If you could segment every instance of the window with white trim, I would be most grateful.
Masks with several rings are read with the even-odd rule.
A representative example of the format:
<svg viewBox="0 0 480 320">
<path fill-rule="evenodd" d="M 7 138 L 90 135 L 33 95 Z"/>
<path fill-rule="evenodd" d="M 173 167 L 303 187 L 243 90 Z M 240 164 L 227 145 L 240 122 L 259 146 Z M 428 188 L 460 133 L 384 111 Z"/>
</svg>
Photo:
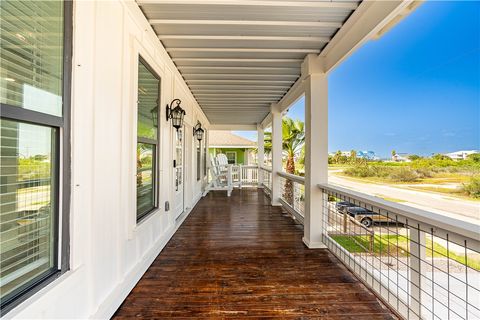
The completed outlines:
<svg viewBox="0 0 480 320">
<path fill-rule="evenodd" d="M 233 151 L 227 151 L 225 152 L 228 162 L 228 164 L 236 164 L 237 162 L 237 152 Z"/>
<path fill-rule="evenodd" d="M 137 221 L 139 221 L 153 211 L 158 207 L 158 188 L 157 175 L 158 169 L 157 159 L 159 135 L 158 125 L 160 88 L 160 79 L 141 56 L 138 63 L 138 91 L 137 114 L 137 137 L 136 164 L 137 168 L 136 185 Z"/>
<path fill-rule="evenodd" d="M 70 171 L 69 111 L 71 64 L 71 2 L 55 1 L 5 1 L 0 1 L 0 108 L 0 272 L 1 314 L 7 312 L 51 281 L 69 268 L 69 242 L 68 225 L 69 221 Z"/>
</svg>

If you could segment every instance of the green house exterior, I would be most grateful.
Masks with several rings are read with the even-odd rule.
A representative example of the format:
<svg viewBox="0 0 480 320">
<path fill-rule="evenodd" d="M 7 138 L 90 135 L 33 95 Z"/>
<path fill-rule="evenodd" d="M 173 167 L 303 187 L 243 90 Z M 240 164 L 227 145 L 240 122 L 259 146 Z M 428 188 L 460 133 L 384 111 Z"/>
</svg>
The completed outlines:
<svg viewBox="0 0 480 320">
<path fill-rule="evenodd" d="M 256 142 L 252 141 L 229 132 L 221 131 L 222 132 L 214 131 L 210 131 L 209 136 L 209 145 L 210 143 L 209 154 L 212 159 L 218 154 L 225 154 L 231 164 L 250 165 L 256 163 L 255 156 Z"/>
<path fill-rule="evenodd" d="M 247 164 L 245 160 L 245 155 L 248 151 L 250 149 L 240 148 L 211 148 L 209 149 L 210 155 L 211 157 L 215 157 L 217 154 L 222 153 L 227 155 L 227 159 L 228 157 L 230 162 L 229 154 L 234 153 L 235 153 L 236 157 L 236 161 L 235 164 L 243 164 L 241 165 Z"/>
</svg>

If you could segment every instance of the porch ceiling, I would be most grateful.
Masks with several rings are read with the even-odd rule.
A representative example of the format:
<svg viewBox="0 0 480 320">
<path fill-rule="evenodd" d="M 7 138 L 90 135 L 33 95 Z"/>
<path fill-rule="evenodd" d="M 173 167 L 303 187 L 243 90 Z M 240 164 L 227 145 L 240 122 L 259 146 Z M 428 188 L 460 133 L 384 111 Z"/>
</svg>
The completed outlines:
<svg viewBox="0 0 480 320">
<path fill-rule="evenodd" d="M 260 123 L 270 111 L 270 104 L 279 101 L 299 77 L 301 64 L 306 55 L 312 53 L 320 53 L 351 14 L 357 8 L 360 1 L 332 1 L 318 0 L 296 1 L 280 0 L 272 1 L 250 0 L 136 0 L 139 5 L 189 86 L 192 92 L 212 124 L 232 124 L 239 125 Z"/>
</svg>

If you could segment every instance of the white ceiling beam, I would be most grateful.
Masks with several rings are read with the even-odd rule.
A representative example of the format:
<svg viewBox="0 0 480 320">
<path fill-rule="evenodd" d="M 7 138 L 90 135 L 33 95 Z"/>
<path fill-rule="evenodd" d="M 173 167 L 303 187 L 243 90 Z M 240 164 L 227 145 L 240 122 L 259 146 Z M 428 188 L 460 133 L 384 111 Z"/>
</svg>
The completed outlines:
<svg viewBox="0 0 480 320">
<path fill-rule="evenodd" d="M 185 48 L 178 48 L 174 47 L 165 49 L 169 52 L 236 52 L 242 52 L 265 53 L 306 53 L 304 54 L 313 53 L 318 53 L 321 51 L 317 49 L 286 48 L 197 48 L 193 47 Z"/>
<path fill-rule="evenodd" d="M 286 90 L 279 91 L 271 90 L 261 90 L 257 91 L 245 90 L 224 90 L 220 91 L 208 90 L 193 90 L 192 93 L 197 96 L 210 94 L 213 95 L 221 95 L 232 94 L 243 95 L 243 96 L 253 93 L 251 94 L 264 95 L 282 95 L 286 93 Z"/>
<path fill-rule="evenodd" d="M 357 10 L 353 12 L 351 16 L 340 30 L 335 35 L 318 56 L 325 58 L 325 72 L 328 72 L 340 63 L 358 48 L 380 31 L 398 16 L 402 14 L 402 11 L 407 10 L 412 4 L 416 4 L 416 1 L 408 0 L 393 0 L 389 1 L 363 1 L 360 5 Z"/>
<path fill-rule="evenodd" d="M 187 79 L 188 87 L 193 90 L 196 89 L 254 89 L 252 90 L 259 89 L 281 89 L 288 90 L 291 86 L 291 84 L 283 83 L 278 84 L 265 82 L 254 82 L 257 81 L 252 78 L 253 84 L 245 83 L 222 83 L 221 79 L 216 83 L 191 83 Z M 234 80 L 232 79 L 225 79 L 228 80 Z"/>
<path fill-rule="evenodd" d="M 241 101 L 239 101 L 234 103 L 228 102 L 230 103 L 218 102 L 211 102 L 202 104 L 202 107 L 222 107 L 229 106 L 233 107 L 237 106 L 254 107 L 260 107 L 269 108 L 270 104 L 265 102 L 260 104 L 255 102 Z"/>
<path fill-rule="evenodd" d="M 279 97 L 283 96 L 283 93 L 194 93 L 194 96 L 197 97 L 241 97 L 239 98 L 246 97 L 262 97 L 260 98 L 266 97 L 264 98 L 271 97 Z"/>
<path fill-rule="evenodd" d="M 188 5 L 211 5 L 234 6 L 244 6 L 257 7 L 261 6 L 266 7 L 288 7 L 311 8 L 341 9 L 350 10 L 355 10 L 357 7 L 357 3 L 349 1 L 347 2 L 333 2 L 295 1 L 276 1 L 244 0 L 240 1 L 234 0 L 136 0 L 139 5 L 155 4 Z"/>
<path fill-rule="evenodd" d="M 240 80 L 232 79 L 224 79 L 226 80 L 218 79 L 220 80 L 212 79 L 193 79 L 191 80 L 187 80 L 188 85 L 189 84 L 198 83 L 216 83 L 220 84 L 225 83 L 244 83 L 249 84 L 258 83 L 279 84 L 292 84 L 296 81 L 294 80 L 272 80 L 264 79 L 248 80 L 238 79 Z"/>
<path fill-rule="evenodd" d="M 256 85 L 250 86 L 240 85 L 234 86 L 236 85 L 191 85 L 189 86 L 191 90 L 266 90 L 270 89 L 275 90 L 286 90 L 290 88 L 290 86 L 282 86 Z"/>
<path fill-rule="evenodd" d="M 254 105 L 256 104 L 246 105 L 230 104 L 226 104 L 224 105 L 203 105 L 202 108 L 207 109 L 229 109 L 231 110 L 237 108 L 242 108 L 255 109 L 264 111 L 265 110 L 269 110 L 269 106 L 266 105 L 268 104 Z"/>
<path fill-rule="evenodd" d="M 250 90 L 269 90 L 282 91 L 286 91 L 288 90 L 290 86 L 282 86 L 284 85 L 276 86 L 253 85 L 246 85 L 242 84 L 236 85 L 220 85 L 222 84 L 214 85 L 200 85 L 190 84 L 189 86 L 190 90 L 194 91 L 201 90 L 213 90 L 211 91 L 220 90 L 239 90 L 243 91 Z"/>
<path fill-rule="evenodd" d="M 271 70 L 299 72 L 300 70 L 300 66 L 298 67 L 275 67 L 271 66 L 271 67 L 267 66 L 257 67 L 246 67 L 224 66 L 182 66 L 178 68 L 181 69 L 193 69 L 206 70 L 204 69 L 211 70 L 226 70 L 224 69 L 232 70 L 259 70 L 257 71 L 264 70 Z"/>
<path fill-rule="evenodd" d="M 226 130 L 231 131 L 252 131 L 256 130 L 256 125 L 254 124 L 249 125 L 243 124 L 245 125 L 233 124 L 214 124 L 209 127 L 210 130 L 215 130 L 222 131 Z"/>
<path fill-rule="evenodd" d="M 282 98 L 278 103 L 277 105 L 281 112 L 285 111 L 287 109 L 303 95 L 305 91 L 303 80 L 304 79 L 299 79 L 294 83 L 288 91 Z"/>
<path fill-rule="evenodd" d="M 213 109 L 211 110 L 220 109 L 229 109 L 231 110 L 236 108 L 249 109 L 253 109 L 260 110 L 264 111 L 265 110 L 269 111 L 269 106 L 265 105 L 241 105 L 231 104 L 229 105 L 216 105 L 218 106 L 204 105 L 203 104 L 202 109 Z"/>
<path fill-rule="evenodd" d="M 239 112 L 247 112 L 250 114 L 248 115 L 257 114 L 261 114 L 263 115 L 269 112 L 269 110 L 267 109 L 260 110 L 249 108 L 238 108 L 234 109 L 237 110 Z M 211 113 L 211 115 L 215 115 L 215 113 L 219 112 L 223 113 L 224 112 L 229 112 L 233 110 L 231 109 L 215 109 L 201 108 L 207 113 Z"/>
<path fill-rule="evenodd" d="M 278 63 L 288 63 L 293 62 L 300 63 L 304 60 L 302 59 L 278 59 L 272 58 L 267 59 L 247 58 L 174 58 L 173 60 L 176 62 L 246 62 L 259 63 L 266 62 L 271 63 L 269 62 Z"/>
<path fill-rule="evenodd" d="M 205 106 L 235 106 L 240 105 L 249 106 L 253 106 L 268 107 L 271 105 L 268 103 L 263 103 L 259 104 L 255 102 L 243 101 L 239 101 L 235 103 L 231 103 L 215 102 L 211 102 L 203 104 Z"/>
<path fill-rule="evenodd" d="M 252 20 L 184 20 L 162 19 L 150 19 L 149 23 L 153 25 L 187 25 L 189 26 L 194 25 L 237 26 L 275 26 L 298 27 L 326 28 L 340 28 L 343 24 L 340 22 L 312 21 L 274 21 Z"/>
<path fill-rule="evenodd" d="M 246 108 L 244 107 L 236 107 L 236 109 L 235 110 L 243 112 L 250 112 L 254 112 L 254 114 L 265 114 L 269 112 L 269 111 L 267 108 L 255 109 L 251 107 Z M 218 112 L 226 112 L 234 110 L 232 109 L 215 109 L 203 108 L 202 106 L 202 110 L 207 113 L 208 113 L 212 116 L 213 116 Z M 251 115 L 250 113 L 248 114 Z"/>
<path fill-rule="evenodd" d="M 253 118 L 258 121 L 257 119 L 260 117 L 260 120 L 264 116 L 269 112 L 268 110 L 258 111 L 247 109 L 242 109 L 238 110 L 238 113 L 233 114 L 236 115 L 243 113 L 244 115 L 248 113 L 247 119 L 249 118 Z M 220 110 L 204 110 L 208 115 L 211 118 L 216 119 L 214 118 L 224 117 L 229 114 L 227 109 L 226 111 Z M 243 116 L 241 120 L 245 120 L 245 116 L 244 118 Z M 235 119 L 237 118 L 229 118 L 229 120 Z"/>
<path fill-rule="evenodd" d="M 290 41 L 313 42 L 327 43 L 331 40 L 329 37 L 311 36 L 313 37 L 305 36 L 296 37 L 294 36 L 246 36 L 242 35 L 238 36 L 228 35 L 160 35 L 157 37 L 161 40 L 211 40 L 230 41 L 234 40 L 243 41 Z"/>
<path fill-rule="evenodd" d="M 190 88 L 192 91 L 197 92 L 213 92 L 211 93 L 218 92 L 250 92 L 254 93 L 261 92 L 286 92 L 288 88 L 213 88 L 215 89 L 209 88 Z"/>
<path fill-rule="evenodd" d="M 272 121 L 272 113 L 270 112 L 271 113 L 267 114 L 265 118 L 261 121 L 260 126 L 264 129 L 270 126 L 270 125 Z"/>
<path fill-rule="evenodd" d="M 270 98 L 250 97 L 245 97 L 238 99 L 240 98 L 234 97 L 220 97 L 214 98 L 211 97 L 207 98 L 199 98 L 197 99 L 200 104 L 206 104 L 212 102 L 216 102 L 229 103 L 237 101 L 246 101 L 258 103 L 271 103 L 276 101 L 278 100 Z"/>
<path fill-rule="evenodd" d="M 191 77 L 189 76 L 208 77 L 214 77 L 222 76 L 241 77 L 262 78 L 289 78 L 295 80 L 299 76 L 295 74 L 256 74 L 234 73 L 182 73 L 182 75 L 186 78 Z M 200 80 L 202 79 L 198 79 L 196 80 Z"/>
</svg>

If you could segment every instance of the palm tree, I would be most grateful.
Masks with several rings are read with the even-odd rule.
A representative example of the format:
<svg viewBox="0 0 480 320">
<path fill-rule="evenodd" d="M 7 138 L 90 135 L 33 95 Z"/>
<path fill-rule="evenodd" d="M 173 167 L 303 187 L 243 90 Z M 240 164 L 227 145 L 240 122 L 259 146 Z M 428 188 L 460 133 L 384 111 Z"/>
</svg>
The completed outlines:
<svg viewBox="0 0 480 320">
<path fill-rule="evenodd" d="M 287 173 L 296 174 L 295 159 L 301 160 L 302 149 L 304 146 L 305 139 L 304 122 L 298 120 L 294 120 L 288 117 L 284 117 L 282 120 L 282 143 L 283 157 L 286 158 L 286 164 L 285 168 Z M 291 181 L 287 180 L 285 184 L 284 193 L 283 197 L 289 204 L 293 204 L 293 185 Z M 265 132 L 265 145 L 264 143 L 265 152 L 271 152 L 272 146 L 272 137 L 271 132 Z"/>
</svg>

